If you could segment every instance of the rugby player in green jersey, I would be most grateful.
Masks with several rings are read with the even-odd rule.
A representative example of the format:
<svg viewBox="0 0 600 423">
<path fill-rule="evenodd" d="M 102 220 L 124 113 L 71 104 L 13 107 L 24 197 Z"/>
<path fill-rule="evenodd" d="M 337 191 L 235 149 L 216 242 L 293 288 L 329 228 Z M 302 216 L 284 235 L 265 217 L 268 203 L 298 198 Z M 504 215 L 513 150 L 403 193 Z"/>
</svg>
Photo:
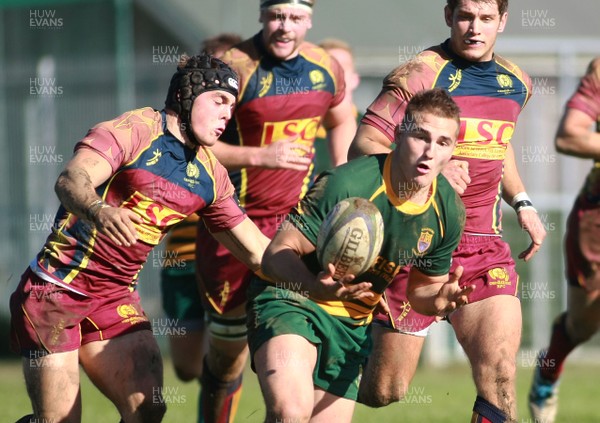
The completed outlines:
<svg viewBox="0 0 600 423">
<path fill-rule="evenodd" d="M 518 296 L 519 278 L 509 245 L 502 237 L 502 200 L 513 206 L 519 225 L 530 238 L 530 245 L 517 256 L 527 263 L 541 247 L 546 233 L 518 172 L 512 141 L 519 116 L 532 94 L 531 78 L 520 67 L 494 52 L 497 36 L 504 31 L 508 16 L 508 0 L 447 0 L 444 10 L 445 23 L 450 28 L 450 37 L 439 45 L 425 49 L 414 58 L 391 71 L 385 79 L 380 94 L 367 109 L 350 150 L 350 157 L 388 151 L 394 137 L 393 128 L 403 120 L 405 104 L 415 92 L 436 87 L 447 90 L 461 110 L 461 127 L 453 157 L 443 172 L 460 195 L 466 209 L 466 220 L 463 238 L 453 256 L 453 268 L 461 265 L 464 269 L 460 284 L 478 286 L 468 305 L 450 316 L 452 328 L 470 363 L 476 392 L 472 418 L 474 422 L 495 423 L 514 421 L 517 415 L 516 386 L 516 358 L 520 344 L 522 323 L 521 304 Z M 407 297 L 408 269 L 414 258 L 405 257 L 406 265 L 387 289 L 386 301 L 391 313 L 375 315 L 372 334 L 374 347 L 361 379 L 359 402 L 377 408 L 404 398 L 417 367 L 427 332 L 436 319 L 418 313 Z"/>
<path fill-rule="evenodd" d="M 261 266 L 269 282 L 255 277 L 250 286 L 248 310 L 248 333 L 251 355 L 267 408 L 266 421 L 351 421 L 358 390 L 358 375 L 370 351 L 369 331 L 372 314 L 384 291 L 401 267 L 398 258 L 407 254 L 414 254 L 420 261 L 411 268 L 409 294 L 414 307 L 423 314 L 442 316 L 465 304 L 473 286 L 458 287 L 461 268 L 449 279 L 451 255 L 461 238 L 465 217 L 462 201 L 440 172 L 452 155 L 459 130 L 459 109 L 449 95 L 439 88 L 416 94 L 408 105 L 405 119 L 396 131 L 397 148 L 392 153 L 367 156 L 323 173 L 282 226 L 267 249 Z M 351 197 L 364 197 L 378 206 L 384 220 L 385 234 L 381 253 L 371 268 L 358 277 L 346 276 L 337 281 L 332 280 L 335 268 L 331 263 L 326 271 L 321 269 L 315 257 L 317 234 L 325 216 L 339 201 Z"/>
</svg>

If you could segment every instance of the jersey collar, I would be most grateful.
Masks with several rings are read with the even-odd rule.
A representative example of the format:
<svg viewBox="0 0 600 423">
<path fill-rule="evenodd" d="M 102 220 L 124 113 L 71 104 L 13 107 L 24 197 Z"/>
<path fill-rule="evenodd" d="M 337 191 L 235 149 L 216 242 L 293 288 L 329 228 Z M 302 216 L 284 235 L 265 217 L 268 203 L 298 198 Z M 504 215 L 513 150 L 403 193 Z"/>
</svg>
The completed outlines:
<svg viewBox="0 0 600 423">
<path fill-rule="evenodd" d="M 416 215 L 420 214 L 426 211 L 430 206 L 436 193 L 437 187 L 437 178 L 434 179 L 430 191 L 429 199 L 422 205 L 417 204 L 408 200 L 399 198 L 394 189 L 391 180 L 391 171 L 392 153 L 389 153 L 384 164 L 383 175 L 385 190 L 387 197 L 397 210 L 405 214 Z"/>
</svg>

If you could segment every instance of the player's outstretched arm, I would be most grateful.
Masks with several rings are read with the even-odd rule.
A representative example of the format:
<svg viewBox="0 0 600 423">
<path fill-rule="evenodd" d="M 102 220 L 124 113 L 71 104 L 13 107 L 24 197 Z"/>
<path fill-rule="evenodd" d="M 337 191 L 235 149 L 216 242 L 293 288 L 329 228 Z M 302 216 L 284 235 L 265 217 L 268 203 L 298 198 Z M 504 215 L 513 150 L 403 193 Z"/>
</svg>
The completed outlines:
<svg viewBox="0 0 600 423">
<path fill-rule="evenodd" d="M 255 272 L 260 270 L 263 254 L 270 241 L 247 216 L 246 218 L 232 229 L 213 233 L 211 234 L 224 246 L 239 260 L 248 266 L 248 268 Z"/>
<path fill-rule="evenodd" d="M 67 210 L 81 218 L 91 221 L 101 233 L 107 236 L 116 244 L 129 246 L 135 243 L 137 239 L 137 234 L 134 223 L 142 223 L 141 218 L 130 210 L 109 206 L 96 193 L 95 188 L 105 182 L 112 174 L 112 167 L 106 159 L 93 150 L 82 148 L 77 151 L 72 159 L 68 162 L 56 181 L 55 191 L 61 203 Z"/>
<path fill-rule="evenodd" d="M 239 146 L 231 145 L 221 141 L 217 141 L 211 148 L 218 160 L 230 171 L 237 170 L 247 167 L 257 167 L 273 169 L 288 169 L 302 171 L 306 171 L 309 167 L 312 161 L 309 155 L 312 149 L 307 145 L 296 141 L 297 136 L 272 143 L 265 147 Z"/>
<path fill-rule="evenodd" d="M 530 235 L 531 242 L 527 249 L 521 252 L 518 257 L 526 261 L 530 260 L 541 247 L 546 235 L 546 231 L 535 209 L 531 204 L 528 206 L 516 208 L 519 225 Z M 504 173 L 502 181 L 502 193 L 503 199 L 514 207 L 518 201 L 519 196 L 524 196 L 528 199 L 529 198 L 525 193 L 525 187 L 519 175 L 515 159 L 514 151 L 510 143 L 507 148 L 506 156 L 504 166 Z"/>
<path fill-rule="evenodd" d="M 408 299 L 413 309 L 418 312 L 426 315 L 443 317 L 462 306 L 468 304 L 468 295 L 474 291 L 475 286 L 471 285 L 463 287 L 459 287 L 459 280 L 463 273 L 463 269 L 460 265 L 452 275 L 433 276 L 429 276 L 421 272 L 415 268 L 411 268 L 409 275 L 409 280 L 407 292 Z"/>
</svg>

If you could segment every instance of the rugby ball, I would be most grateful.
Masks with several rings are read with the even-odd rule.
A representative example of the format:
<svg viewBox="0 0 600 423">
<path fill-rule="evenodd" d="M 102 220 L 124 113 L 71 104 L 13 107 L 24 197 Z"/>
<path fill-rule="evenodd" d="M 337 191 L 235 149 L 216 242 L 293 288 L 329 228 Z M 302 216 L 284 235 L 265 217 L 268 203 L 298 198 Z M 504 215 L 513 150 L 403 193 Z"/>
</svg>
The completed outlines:
<svg viewBox="0 0 600 423">
<path fill-rule="evenodd" d="M 350 274 L 357 276 L 363 273 L 371 267 L 377 258 L 382 246 L 384 235 L 384 227 L 381 213 L 373 203 L 365 199 L 357 197 L 351 197 L 341 201 L 328 213 L 319 230 L 316 249 L 317 258 L 323 269 L 327 269 L 327 263 L 333 263 L 336 269 L 332 279 L 337 280 Z"/>
</svg>

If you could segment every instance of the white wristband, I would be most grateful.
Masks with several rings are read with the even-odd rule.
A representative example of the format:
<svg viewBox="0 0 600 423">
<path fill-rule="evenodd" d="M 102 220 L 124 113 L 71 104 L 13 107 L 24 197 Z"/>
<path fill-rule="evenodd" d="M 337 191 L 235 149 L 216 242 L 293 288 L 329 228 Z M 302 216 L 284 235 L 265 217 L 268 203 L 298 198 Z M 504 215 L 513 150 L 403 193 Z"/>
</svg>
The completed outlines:
<svg viewBox="0 0 600 423">
<path fill-rule="evenodd" d="M 530 198 L 525 192 L 521 192 L 514 196 L 511 202 L 511 205 L 517 214 L 524 210 L 531 210 L 537 213 L 537 210 L 534 208 Z"/>
<path fill-rule="evenodd" d="M 525 200 L 531 202 L 531 200 L 527 193 L 525 192 L 520 192 L 513 197 L 511 201 L 511 206 L 514 208 L 517 202 Z"/>
</svg>

